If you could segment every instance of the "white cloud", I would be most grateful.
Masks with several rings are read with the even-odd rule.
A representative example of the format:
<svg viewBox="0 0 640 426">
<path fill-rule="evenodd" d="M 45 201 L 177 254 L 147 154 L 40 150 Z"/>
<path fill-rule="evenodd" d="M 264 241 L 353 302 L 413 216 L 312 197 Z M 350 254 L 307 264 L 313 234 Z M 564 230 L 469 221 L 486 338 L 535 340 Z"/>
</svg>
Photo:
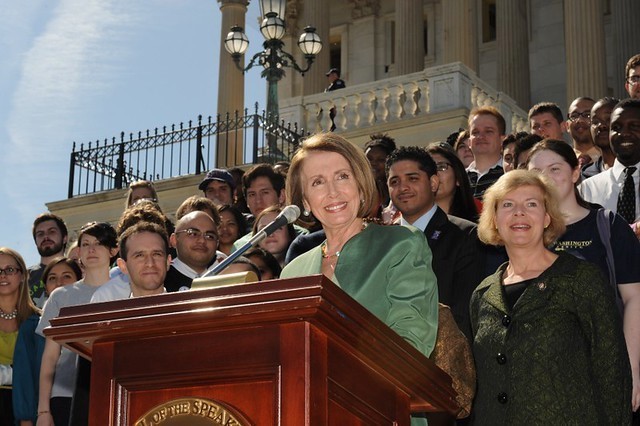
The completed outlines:
<svg viewBox="0 0 640 426">
<path fill-rule="evenodd" d="M 15 221 L 17 216 L 23 224 L 13 224 L 28 230 L 35 214 L 45 210 L 44 201 L 62 198 L 66 195 L 66 184 L 70 146 L 74 131 L 83 120 L 83 114 L 90 105 L 88 100 L 111 87 L 118 78 L 118 70 L 128 54 L 125 41 L 129 33 L 136 30 L 135 25 L 139 19 L 138 9 L 127 0 L 60 0 L 56 2 L 46 0 L 45 5 L 54 9 L 49 13 L 35 16 L 36 11 L 26 6 L 18 13 L 12 13 L 6 20 L 16 19 L 13 24 L 22 48 L 11 49 L 9 59 L 15 67 L 13 85 L 9 88 L 14 91 L 3 100 L 7 121 L 6 130 L 9 143 L 2 158 L 2 191 L 6 206 L 13 211 L 4 211 L 2 216 L 9 215 Z M 25 26 L 39 19 L 46 19 L 41 31 Z"/>
</svg>

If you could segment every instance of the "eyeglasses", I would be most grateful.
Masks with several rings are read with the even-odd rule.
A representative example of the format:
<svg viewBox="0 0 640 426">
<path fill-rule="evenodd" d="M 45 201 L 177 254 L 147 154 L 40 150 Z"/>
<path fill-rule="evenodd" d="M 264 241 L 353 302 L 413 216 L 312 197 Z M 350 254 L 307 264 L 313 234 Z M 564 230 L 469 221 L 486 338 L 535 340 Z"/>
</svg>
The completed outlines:
<svg viewBox="0 0 640 426">
<path fill-rule="evenodd" d="M 443 172 L 447 171 L 450 166 L 451 168 L 451 164 L 446 162 L 438 162 L 437 164 L 436 162 L 436 167 L 437 171 L 442 172 Z"/>
<path fill-rule="evenodd" d="M 632 75 L 634 76 L 629 76 L 626 80 L 628 84 L 633 85 L 640 83 L 640 75 Z"/>
<path fill-rule="evenodd" d="M 19 268 L 15 268 L 10 266 L 5 268 L 0 268 L 0 275 L 4 274 L 3 273 L 7 276 L 12 276 L 17 274 L 18 273 L 22 272 L 23 271 Z"/>
<path fill-rule="evenodd" d="M 198 239 L 202 236 L 206 241 L 210 241 L 214 242 L 218 241 L 218 236 L 214 232 L 208 231 L 202 231 L 192 228 L 188 229 L 174 232 L 177 234 L 182 234 L 182 233 L 186 234 L 187 238 L 194 240 Z"/>
<path fill-rule="evenodd" d="M 568 119 L 573 122 L 577 121 L 581 119 L 588 121 L 589 121 L 591 116 L 589 111 L 584 111 L 586 112 L 580 113 L 576 112 L 572 113 L 568 116 Z"/>
</svg>

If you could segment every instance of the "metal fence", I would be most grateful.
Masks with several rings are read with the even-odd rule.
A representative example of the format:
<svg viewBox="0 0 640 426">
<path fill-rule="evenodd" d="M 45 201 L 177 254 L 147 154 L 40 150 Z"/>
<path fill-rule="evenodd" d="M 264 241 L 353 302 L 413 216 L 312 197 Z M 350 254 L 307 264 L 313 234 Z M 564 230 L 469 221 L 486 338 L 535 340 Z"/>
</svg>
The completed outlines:
<svg viewBox="0 0 640 426">
<path fill-rule="evenodd" d="M 240 164 L 271 163 L 290 159 L 305 132 L 294 124 L 275 123 L 267 118 L 264 111 L 259 115 L 257 102 L 254 113 L 249 115 L 247 108 L 241 116 L 237 111 L 234 115 L 217 116 L 214 120 L 210 115 L 206 121 L 199 115 L 196 125 L 190 120 L 185 127 L 183 123 L 138 133 L 130 133 L 127 139 L 124 132 L 117 138 L 81 144 L 78 151 L 74 142 L 70 160 L 70 168 L 68 198 L 103 191 L 125 188 L 132 182 L 139 180 L 158 180 L 192 174 L 199 174 L 226 162 L 222 157 L 226 152 L 226 158 L 239 158 L 242 151 Z"/>
</svg>

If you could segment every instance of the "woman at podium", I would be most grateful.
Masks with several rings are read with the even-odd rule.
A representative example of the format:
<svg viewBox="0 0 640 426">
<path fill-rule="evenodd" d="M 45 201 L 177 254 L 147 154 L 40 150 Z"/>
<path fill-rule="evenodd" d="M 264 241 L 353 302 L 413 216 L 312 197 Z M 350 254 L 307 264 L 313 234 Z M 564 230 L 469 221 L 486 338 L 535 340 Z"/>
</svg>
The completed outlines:
<svg viewBox="0 0 640 426">
<path fill-rule="evenodd" d="M 286 190 L 288 203 L 297 205 L 303 212 L 303 221 L 311 223 L 318 220 L 326 234 L 326 240 L 319 246 L 296 258 L 282 270 L 281 279 L 322 273 L 428 357 L 435 345 L 438 315 L 436 278 L 431 268 L 431 252 L 423 233 L 418 230 L 397 226 L 381 226 L 364 219 L 375 206 L 376 188 L 370 165 L 361 150 L 334 132 L 313 135 L 304 141 L 294 156 L 288 173 Z"/>
</svg>

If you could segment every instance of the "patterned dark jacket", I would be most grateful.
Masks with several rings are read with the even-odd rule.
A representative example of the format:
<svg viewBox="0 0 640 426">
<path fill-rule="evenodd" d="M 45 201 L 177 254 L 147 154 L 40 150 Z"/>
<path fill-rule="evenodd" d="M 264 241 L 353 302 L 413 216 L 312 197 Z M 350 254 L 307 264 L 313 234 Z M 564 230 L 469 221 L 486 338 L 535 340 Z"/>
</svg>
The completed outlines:
<svg viewBox="0 0 640 426">
<path fill-rule="evenodd" d="M 475 425 L 625 425 L 631 422 L 631 374 L 620 316 L 615 305 L 612 290 L 597 267 L 562 252 L 554 264 L 529 285 L 512 309 L 507 309 L 501 279 L 507 264 L 503 264 L 494 275 L 487 277 L 473 293 L 471 301 L 471 322 L 474 338 L 473 349 L 477 369 L 478 387 L 473 409 Z"/>
</svg>

